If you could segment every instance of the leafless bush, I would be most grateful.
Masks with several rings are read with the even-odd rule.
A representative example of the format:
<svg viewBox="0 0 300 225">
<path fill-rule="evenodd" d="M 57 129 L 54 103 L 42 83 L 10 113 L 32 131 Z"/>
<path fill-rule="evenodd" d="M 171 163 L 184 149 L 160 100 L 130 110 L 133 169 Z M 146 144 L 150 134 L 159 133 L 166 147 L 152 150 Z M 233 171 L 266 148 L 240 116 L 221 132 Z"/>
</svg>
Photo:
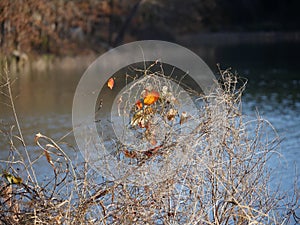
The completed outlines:
<svg viewBox="0 0 300 225">
<path fill-rule="evenodd" d="M 185 119 L 192 120 L 194 125 L 187 135 L 178 131 L 183 123 L 182 110 L 179 114 L 181 104 L 174 103 L 181 93 L 169 88 L 171 95 L 174 91 L 174 102 L 165 108 L 165 99 L 156 99 L 155 103 L 150 104 L 153 109 L 144 120 L 133 121 L 134 115 L 145 107 L 127 102 L 120 106 L 120 113 L 128 116 L 130 125 L 126 129 L 136 132 L 140 131 L 145 143 L 117 145 L 116 157 L 125 162 L 134 164 L 137 168 L 148 163 L 162 163 L 164 159 L 173 157 L 173 151 L 181 151 L 181 155 L 188 156 L 183 163 L 173 169 L 172 175 L 158 182 L 142 186 L 122 180 L 108 181 L 90 168 L 89 163 L 69 158 L 67 151 L 59 142 L 39 133 L 32 138 L 40 150 L 39 156 L 32 156 L 28 150 L 19 125 L 17 114 L 14 107 L 10 80 L 8 70 L 3 71 L 2 94 L 8 97 L 14 115 L 16 127 L 8 130 L 3 126 L 1 130 L 8 139 L 10 154 L 9 158 L 0 162 L 2 171 L 0 199 L 0 221 L 4 224 L 165 224 L 288 224 L 292 219 L 300 221 L 295 212 L 299 207 L 297 185 L 292 198 L 287 199 L 285 193 L 276 187 L 270 187 L 271 171 L 268 166 L 268 162 L 279 153 L 276 151 L 280 140 L 273 126 L 258 115 L 256 119 L 250 120 L 242 114 L 241 98 L 246 82 L 239 79 L 228 70 L 220 71 L 219 87 L 209 95 L 197 97 L 198 106 L 198 115 L 188 115 Z M 155 137 L 146 139 L 147 123 L 152 121 L 154 116 L 160 116 L 171 129 L 160 139 Z M 158 78 L 145 73 L 145 79 L 151 79 L 161 97 L 163 87 L 168 85 L 162 81 L 163 74 L 159 74 Z M 49 174 L 46 180 L 38 180 L 39 168 L 35 165 L 42 160 L 48 168 Z M 128 89 L 126 93 L 133 94 L 137 101 L 139 96 L 149 82 L 139 82 L 134 84 L 139 90 Z M 167 114 L 171 109 L 178 110 L 174 115 Z M 17 148 L 16 142 L 21 142 L 21 148 Z M 144 150 L 137 150 L 137 146 L 142 146 Z M 25 176 L 19 177 L 20 169 Z"/>
</svg>

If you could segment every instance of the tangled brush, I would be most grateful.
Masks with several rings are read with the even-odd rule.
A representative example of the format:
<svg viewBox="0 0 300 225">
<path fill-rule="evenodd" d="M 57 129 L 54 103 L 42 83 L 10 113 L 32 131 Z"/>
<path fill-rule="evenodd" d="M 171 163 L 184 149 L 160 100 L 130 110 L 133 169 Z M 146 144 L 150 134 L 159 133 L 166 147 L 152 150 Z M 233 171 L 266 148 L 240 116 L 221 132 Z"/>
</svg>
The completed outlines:
<svg viewBox="0 0 300 225">
<path fill-rule="evenodd" d="M 278 156 L 277 149 L 280 140 L 275 130 L 269 122 L 261 118 L 247 118 L 242 112 L 242 96 L 246 83 L 228 70 L 221 70 L 217 88 L 208 95 L 202 93 L 196 94 L 184 84 L 164 74 L 162 70 L 152 72 L 148 69 L 142 70 L 143 76 L 133 81 L 117 96 L 112 112 L 113 127 L 116 134 L 112 141 L 114 149 L 111 153 L 123 166 L 114 168 L 111 172 L 124 169 L 125 166 L 131 167 L 130 174 L 124 179 L 107 180 L 89 166 L 89 162 L 81 162 L 68 156 L 68 147 L 41 134 L 36 135 L 35 142 L 40 151 L 39 156 L 31 156 L 25 145 L 23 151 L 15 146 L 16 135 L 11 132 L 6 133 L 13 152 L 8 160 L 1 160 L 2 173 L 0 199 L 0 221 L 4 224 L 176 224 L 285 224 L 290 222 L 292 218 L 299 221 L 299 217 L 296 213 L 299 208 L 297 188 L 295 188 L 293 197 L 289 198 L 279 188 L 271 187 L 270 178 L 272 174 L 267 162 Z M 42 182 L 36 176 L 37 169 L 35 165 L 40 161 L 46 162 L 51 172 Z M 104 160 L 102 166 L 110 169 L 109 162 Z M 2 84 L 6 87 L 10 87 L 9 78 Z M 28 153 L 29 160 L 23 157 L 24 151 Z M 22 168 L 23 172 L 21 177 L 18 168 Z M 135 179 L 143 177 L 144 181 Z"/>
</svg>

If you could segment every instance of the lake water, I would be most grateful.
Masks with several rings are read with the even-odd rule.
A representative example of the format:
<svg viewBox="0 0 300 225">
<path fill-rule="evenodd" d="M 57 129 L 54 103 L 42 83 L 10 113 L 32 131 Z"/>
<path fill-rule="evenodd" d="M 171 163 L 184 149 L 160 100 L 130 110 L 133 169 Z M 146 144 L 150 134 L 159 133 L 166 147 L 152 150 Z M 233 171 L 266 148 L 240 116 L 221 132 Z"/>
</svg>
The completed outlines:
<svg viewBox="0 0 300 225">
<path fill-rule="evenodd" d="M 243 100 L 243 110 L 246 115 L 255 117 L 258 110 L 261 117 L 270 121 L 277 130 L 282 139 L 280 150 L 284 159 L 278 171 L 283 177 L 284 188 L 289 189 L 295 176 L 294 166 L 300 167 L 300 65 L 299 61 L 300 44 L 292 43 L 278 43 L 274 44 L 253 44 L 227 45 L 215 47 L 211 46 L 187 46 L 201 56 L 214 72 L 217 72 L 216 63 L 220 63 L 222 69 L 230 67 L 240 75 L 248 79 L 248 83 Z M 39 150 L 34 144 L 34 137 L 36 133 L 40 132 L 57 140 L 72 130 L 72 101 L 76 86 L 85 69 L 63 70 L 59 69 L 42 72 L 32 72 L 28 74 L 19 74 L 13 86 L 16 107 L 24 137 L 28 148 L 34 152 Z M 2 130 L 7 131 L 12 123 L 12 117 L 10 111 L 2 104 L 0 110 L 1 115 L 0 122 Z M 0 159 L 6 159 L 8 152 L 9 146 L 1 135 L 0 140 Z M 63 140 L 74 145 L 72 134 Z M 1 103 L 8 102 L 4 97 L 0 96 Z M 297 186 L 300 187 L 298 180 Z"/>
<path fill-rule="evenodd" d="M 284 189 L 288 190 L 292 187 L 295 176 L 295 167 L 297 167 L 299 175 L 300 157 L 300 65 L 299 61 L 300 57 L 300 43 L 281 43 L 261 44 L 245 44 L 221 46 L 217 48 L 205 47 L 194 49 L 201 57 L 201 52 L 203 52 L 202 58 L 207 61 L 212 69 L 215 63 L 219 63 L 222 69 L 230 67 L 240 75 L 248 79 L 248 84 L 243 97 L 243 113 L 249 116 L 255 118 L 257 111 L 261 117 L 270 121 L 277 131 L 282 141 L 279 149 L 282 155 L 280 162 L 276 161 L 274 167 L 280 168 L 278 171 L 278 183 L 281 178 Z M 300 187 L 299 179 L 296 186 Z"/>
</svg>

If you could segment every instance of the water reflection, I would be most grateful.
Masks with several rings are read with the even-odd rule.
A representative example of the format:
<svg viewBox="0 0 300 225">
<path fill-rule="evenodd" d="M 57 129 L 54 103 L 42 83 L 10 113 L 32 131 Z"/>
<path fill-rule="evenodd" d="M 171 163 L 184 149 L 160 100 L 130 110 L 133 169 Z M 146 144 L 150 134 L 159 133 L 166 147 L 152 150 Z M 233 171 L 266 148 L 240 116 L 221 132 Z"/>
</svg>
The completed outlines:
<svg viewBox="0 0 300 225">
<path fill-rule="evenodd" d="M 39 72 L 33 71 L 27 74 L 12 75 L 13 87 L 13 94 L 15 97 L 15 103 L 18 113 L 25 116 L 34 115 L 45 115 L 53 113 L 63 114 L 64 113 L 71 113 L 72 101 L 76 86 L 84 70 L 52 70 L 50 71 Z M 0 111 L 1 115 L 5 115 L 9 114 L 9 108 L 1 106 Z M 0 100 L 2 102 L 8 102 L 8 99 L 1 95 Z"/>
</svg>

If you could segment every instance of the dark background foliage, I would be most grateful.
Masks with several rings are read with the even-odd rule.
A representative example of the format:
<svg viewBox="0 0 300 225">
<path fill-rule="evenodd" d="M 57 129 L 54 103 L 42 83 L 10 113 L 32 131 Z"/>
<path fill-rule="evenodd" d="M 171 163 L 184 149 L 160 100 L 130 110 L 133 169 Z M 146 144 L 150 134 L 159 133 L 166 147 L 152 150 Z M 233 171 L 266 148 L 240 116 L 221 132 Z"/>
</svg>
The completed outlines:
<svg viewBox="0 0 300 225">
<path fill-rule="evenodd" d="M 125 42 L 140 39 L 158 39 L 174 41 L 179 35 L 207 32 L 281 31 L 295 32 L 299 30 L 300 15 L 297 11 L 300 7 L 300 2 L 296 0 L 190 0 L 111 0 L 90 0 L 86 1 L 80 0 L 73 1 L 57 0 L 50 1 L 44 0 L 1 0 L 0 5 L 0 47 L 2 55 L 11 55 L 15 50 L 36 55 L 43 54 L 68 55 L 102 51 L 102 49 L 116 46 Z"/>
</svg>

